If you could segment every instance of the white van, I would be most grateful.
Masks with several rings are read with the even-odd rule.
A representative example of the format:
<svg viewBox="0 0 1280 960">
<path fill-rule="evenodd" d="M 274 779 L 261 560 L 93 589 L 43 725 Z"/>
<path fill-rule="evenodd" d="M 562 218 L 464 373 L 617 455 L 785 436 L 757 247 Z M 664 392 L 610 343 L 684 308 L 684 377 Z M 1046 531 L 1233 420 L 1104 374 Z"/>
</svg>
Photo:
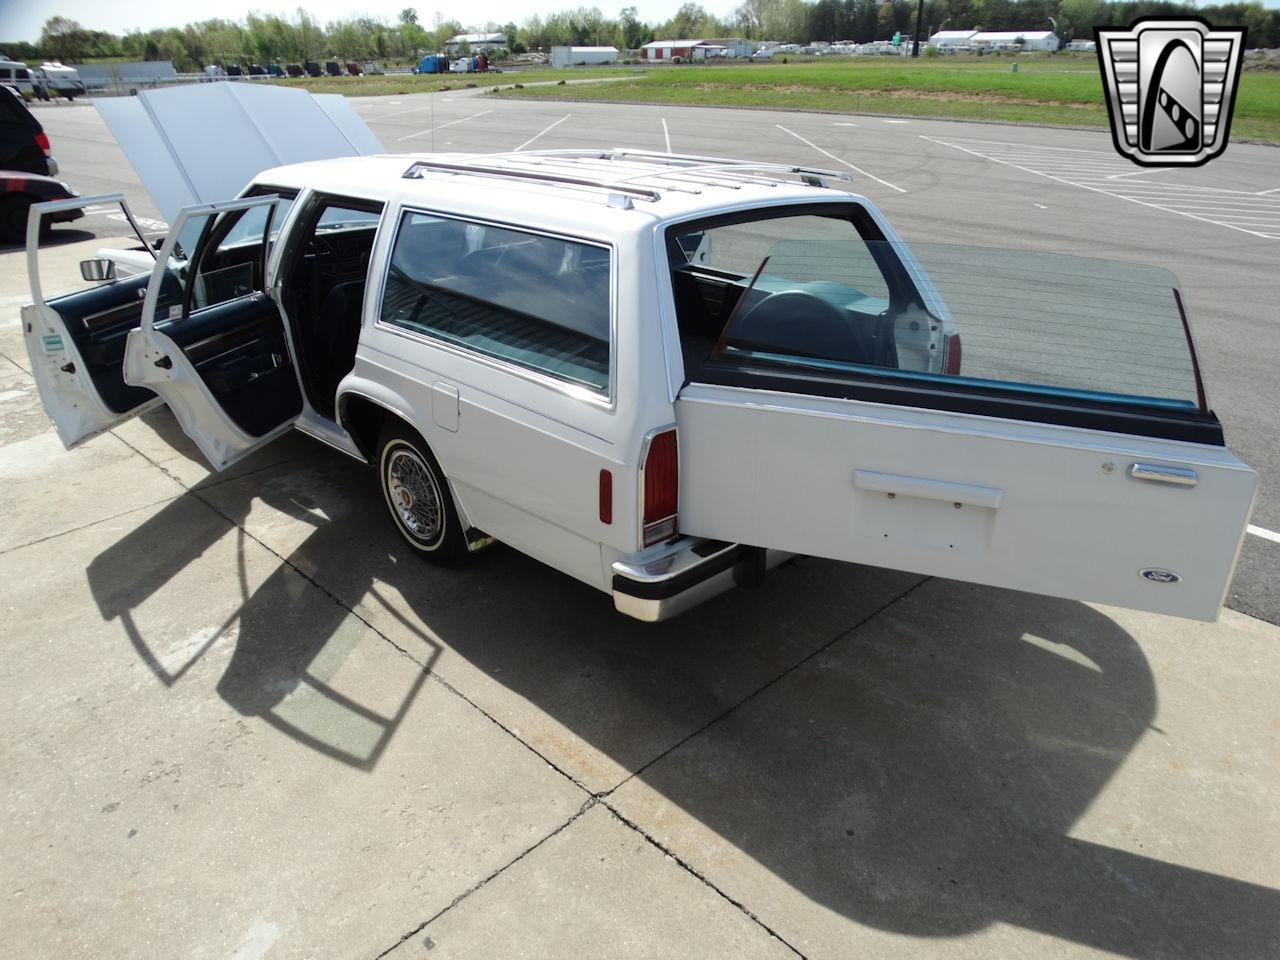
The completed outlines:
<svg viewBox="0 0 1280 960">
<path fill-rule="evenodd" d="M 48 97 L 62 97 L 71 102 L 77 96 L 84 96 L 87 88 L 75 68 L 65 66 L 58 61 L 44 63 L 32 71 L 36 81 L 42 84 Z"/>
<path fill-rule="evenodd" d="M 31 68 L 25 63 L 21 62 L 0 60 L 0 85 L 9 86 L 17 90 L 28 102 L 34 95 L 34 88 Z"/>
</svg>

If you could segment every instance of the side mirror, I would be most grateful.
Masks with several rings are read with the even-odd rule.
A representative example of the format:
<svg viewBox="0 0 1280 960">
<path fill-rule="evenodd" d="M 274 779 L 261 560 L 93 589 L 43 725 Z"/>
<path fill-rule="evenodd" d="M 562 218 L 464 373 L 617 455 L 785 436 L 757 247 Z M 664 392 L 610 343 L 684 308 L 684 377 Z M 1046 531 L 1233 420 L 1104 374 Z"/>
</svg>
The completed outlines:
<svg viewBox="0 0 1280 960">
<path fill-rule="evenodd" d="M 111 281 L 116 279 L 116 265 L 113 261 L 105 259 L 88 259 L 80 262 L 81 275 L 84 280 L 99 282 Z"/>
</svg>

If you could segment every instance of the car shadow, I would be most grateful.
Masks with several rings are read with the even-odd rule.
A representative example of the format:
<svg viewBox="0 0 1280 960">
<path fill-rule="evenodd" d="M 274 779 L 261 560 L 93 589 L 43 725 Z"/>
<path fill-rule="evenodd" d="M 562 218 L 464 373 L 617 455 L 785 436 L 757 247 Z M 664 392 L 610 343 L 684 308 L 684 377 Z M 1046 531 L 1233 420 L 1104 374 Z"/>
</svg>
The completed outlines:
<svg viewBox="0 0 1280 960">
<path fill-rule="evenodd" d="M 926 582 L 861 567 L 802 561 L 772 573 L 762 588 L 725 596 L 667 624 L 643 625 L 615 615 L 608 597 L 499 544 L 456 569 L 423 565 L 395 536 L 368 469 L 318 447 L 283 467 L 245 465 L 240 476 L 197 484 L 93 560 L 87 578 L 104 619 L 117 619 L 159 681 L 171 685 L 204 654 L 201 648 L 177 668 L 154 654 L 133 613 L 225 536 L 234 535 L 242 604 L 235 614 L 235 648 L 216 689 L 239 713 L 261 717 L 305 746 L 359 769 L 372 770 L 424 681 L 426 670 L 393 716 L 375 716 L 384 733 L 374 749 L 358 755 L 333 747 L 320 733 L 284 719 L 276 708 L 296 685 L 308 683 L 357 715 L 370 714 L 358 703 L 325 689 L 313 666 L 355 611 L 430 670 L 446 654 L 527 702 L 728 843 L 810 901 L 861 924 L 907 936 L 951 939 L 1004 923 L 1132 958 L 1274 957 L 1280 938 L 1280 891 L 1168 862 L 1172 852 L 1078 839 L 1071 834 L 1142 737 L 1158 736 L 1154 675 L 1139 645 L 1111 619 L 1083 604 L 937 581 Z M 263 506 L 297 524 L 285 562 L 255 588 L 246 570 L 244 522 Z M 850 634 L 848 622 L 798 646 L 792 640 L 833 590 L 901 597 Z M 302 576 L 339 602 L 317 604 Z M 758 673 L 758 682 L 734 685 L 743 663 Z"/>
</svg>

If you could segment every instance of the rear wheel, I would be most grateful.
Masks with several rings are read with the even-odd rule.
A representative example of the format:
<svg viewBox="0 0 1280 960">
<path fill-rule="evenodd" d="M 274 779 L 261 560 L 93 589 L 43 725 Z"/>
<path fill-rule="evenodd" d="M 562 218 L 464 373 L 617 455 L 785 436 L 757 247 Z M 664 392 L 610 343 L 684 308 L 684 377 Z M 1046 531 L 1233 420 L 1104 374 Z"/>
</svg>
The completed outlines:
<svg viewBox="0 0 1280 960">
<path fill-rule="evenodd" d="M 383 496 L 397 529 L 415 551 L 432 562 L 444 565 L 451 564 L 467 552 L 466 541 L 444 474 L 424 441 L 406 426 L 392 424 L 384 428 L 379 443 L 378 470 Z"/>
</svg>

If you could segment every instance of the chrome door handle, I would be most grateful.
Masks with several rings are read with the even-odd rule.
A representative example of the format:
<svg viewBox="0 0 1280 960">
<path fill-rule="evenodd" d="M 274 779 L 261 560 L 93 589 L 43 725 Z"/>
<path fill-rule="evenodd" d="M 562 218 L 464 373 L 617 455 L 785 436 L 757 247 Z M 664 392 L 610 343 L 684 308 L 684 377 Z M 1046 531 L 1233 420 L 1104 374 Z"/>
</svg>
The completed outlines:
<svg viewBox="0 0 1280 960">
<path fill-rule="evenodd" d="M 1129 476 L 1133 479 L 1189 487 L 1196 486 L 1198 478 L 1194 470 L 1183 468 L 1148 464 L 1135 461 L 1129 468 Z"/>
</svg>

